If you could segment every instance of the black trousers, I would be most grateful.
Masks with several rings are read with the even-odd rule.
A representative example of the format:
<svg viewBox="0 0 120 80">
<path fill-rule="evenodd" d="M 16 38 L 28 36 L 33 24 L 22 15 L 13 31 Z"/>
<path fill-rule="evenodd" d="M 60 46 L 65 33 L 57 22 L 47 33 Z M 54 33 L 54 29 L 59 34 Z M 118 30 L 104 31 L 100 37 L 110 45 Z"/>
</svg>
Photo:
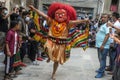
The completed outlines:
<svg viewBox="0 0 120 80">
<path fill-rule="evenodd" d="M 31 61 L 35 61 L 36 56 L 38 52 L 38 45 L 39 43 L 35 41 L 29 41 L 28 44 L 28 56 Z"/>
<path fill-rule="evenodd" d="M 7 74 L 12 73 L 14 68 L 13 67 L 14 60 L 14 56 L 10 57 L 6 55 L 5 58 L 5 75 L 9 75 Z"/>
<path fill-rule="evenodd" d="M 24 57 L 27 53 L 28 55 L 28 42 L 24 42 L 23 44 L 22 42 L 22 45 L 20 49 L 20 53 L 21 61 L 23 62 Z"/>
</svg>

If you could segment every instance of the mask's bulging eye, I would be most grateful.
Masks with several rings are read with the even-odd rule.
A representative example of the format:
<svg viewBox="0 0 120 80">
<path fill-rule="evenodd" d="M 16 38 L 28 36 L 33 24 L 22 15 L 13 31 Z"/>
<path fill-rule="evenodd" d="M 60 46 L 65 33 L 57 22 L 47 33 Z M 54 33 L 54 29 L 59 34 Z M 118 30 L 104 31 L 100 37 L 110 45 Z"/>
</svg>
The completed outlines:
<svg viewBox="0 0 120 80">
<path fill-rule="evenodd" d="M 65 14 L 62 14 L 63 17 Z"/>
</svg>

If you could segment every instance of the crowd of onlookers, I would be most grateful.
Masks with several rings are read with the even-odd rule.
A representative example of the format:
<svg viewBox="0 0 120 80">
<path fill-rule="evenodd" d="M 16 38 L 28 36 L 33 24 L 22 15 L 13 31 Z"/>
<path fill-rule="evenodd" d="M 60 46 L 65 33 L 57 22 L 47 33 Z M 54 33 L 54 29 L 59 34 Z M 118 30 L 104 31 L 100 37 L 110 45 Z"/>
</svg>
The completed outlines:
<svg viewBox="0 0 120 80">
<path fill-rule="evenodd" d="M 119 41 L 120 37 L 119 39 L 120 35 L 120 24 L 119 17 L 120 19 L 119 13 L 115 12 L 113 12 L 110 17 L 108 14 L 104 14 L 102 15 L 100 20 L 99 23 L 98 27 L 99 29 L 97 31 L 95 39 L 97 51 L 98 51 L 98 57 L 100 65 L 101 66 L 97 69 L 99 70 L 96 70 L 97 74 L 95 77 L 96 78 L 100 78 L 104 76 L 106 70 L 107 71 L 111 71 L 107 74 L 113 75 L 112 79 L 115 80 L 120 80 L 120 50 L 119 52 L 120 48 L 119 46 L 120 44 L 120 39 Z M 108 55 L 109 59 L 109 64 L 106 68 L 106 61 Z"/>
<path fill-rule="evenodd" d="M 26 54 L 31 61 L 34 65 L 36 60 L 42 61 L 45 56 L 45 54 L 40 52 L 38 48 L 40 48 L 40 43 L 34 40 L 33 37 L 36 32 L 36 25 L 31 15 L 31 10 L 27 10 L 23 7 L 14 7 L 9 13 L 7 8 L 1 5 L 0 6 L 0 52 L 4 51 L 5 57 L 4 61 L 3 62 L 5 65 L 5 73 L 4 80 L 12 80 L 12 77 L 15 77 L 19 72 L 24 65 L 25 68 L 26 64 L 23 61 Z M 89 47 L 96 47 L 98 52 L 98 57 L 100 65 L 100 67 L 97 71 L 96 69 L 97 75 L 94 77 L 96 78 L 100 78 L 104 76 L 105 71 L 110 71 L 110 73 L 107 73 L 113 75 L 113 80 L 120 80 L 120 39 L 120 22 L 119 17 L 120 19 L 119 13 L 114 12 L 111 16 L 107 14 L 103 14 L 100 19 L 90 20 L 90 30 L 88 44 L 89 42 Z M 106 60 L 108 55 L 109 57 L 109 64 L 110 65 L 106 66 Z M 81 27 L 77 27 L 80 29 L 85 29 L 85 26 L 81 25 L 77 25 Z M 43 21 L 42 17 L 39 21 L 41 24 Z M 43 23 L 42 26 L 47 25 Z M 6 35 L 6 39 L 5 37 Z"/>
<path fill-rule="evenodd" d="M 99 64 L 100 62 L 100 66 L 95 72 L 98 74 L 94 77 L 97 78 L 101 78 L 105 75 L 105 71 L 109 71 L 108 74 L 108 75 L 112 75 L 112 80 L 120 80 L 120 39 L 119 41 L 120 37 L 120 17 L 119 13 L 115 12 L 111 13 L 113 14 L 103 14 L 94 20 L 88 19 L 90 20 L 90 24 L 89 28 L 90 26 L 89 32 L 90 30 L 89 35 L 88 46 L 91 47 L 97 48 L 98 56 Z M 109 65 L 106 65 L 106 61 L 107 59 L 109 60 Z M 84 28 L 83 24 L 81 28 L 78 29 L 84 29 Z M 107 55 L 109 57 L 107 58 Z"/>
<path fill-rule="evenodd" d="M 34 64 L 36 64 L 36 60 L 42 61 L 45 56 L 46 55 L 42 54 L 41 53 L 38 49 L 40 45 L 40 43 L 34 40 L 33 37 L 36 32 L 36 23 L 35 25 L 33 18 L 32 20 L 31 11 L 29 10 L 27 10 L 23 7 L 14 7 L 9 13 L 7 8 L 1 5 L 0 8 L 0 52 L 3 52 L 4 50 L 5 58 L 3 62 L 5 65 L 5 73 L 4 80 L 12 80 L 11 76 L 14 77 L 17 75 L 22 68 L 20 67 L 25 67 L 26 65 L 23 61 L 26 54 L 30 60 Z M 42 55 L 42 59 L 41 57 Z"/>
</svg>

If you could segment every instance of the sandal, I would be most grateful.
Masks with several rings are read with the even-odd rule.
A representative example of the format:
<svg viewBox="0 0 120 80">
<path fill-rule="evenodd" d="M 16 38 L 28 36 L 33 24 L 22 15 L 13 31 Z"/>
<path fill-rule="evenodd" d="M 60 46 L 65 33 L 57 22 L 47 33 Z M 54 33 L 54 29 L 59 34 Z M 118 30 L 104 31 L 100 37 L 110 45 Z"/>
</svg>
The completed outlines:
<svg viewBox="0 0 120 80">
<path fill-rule="evenodd" d="M 12 79 L 4 78 L 3 80 L 14 80 Z"/>
<path fill-rule="evenodd" d="M 5 78 L 2 80 L 14 80 L 9 76 L 11 75 L 7 75 L 3 77 Z"/>
<path fill-rule="evenodd" d="M 11 78 L 16 78 L 18 76 L 14 74 L 15 75 L 11 75 Z"/>
</svg>

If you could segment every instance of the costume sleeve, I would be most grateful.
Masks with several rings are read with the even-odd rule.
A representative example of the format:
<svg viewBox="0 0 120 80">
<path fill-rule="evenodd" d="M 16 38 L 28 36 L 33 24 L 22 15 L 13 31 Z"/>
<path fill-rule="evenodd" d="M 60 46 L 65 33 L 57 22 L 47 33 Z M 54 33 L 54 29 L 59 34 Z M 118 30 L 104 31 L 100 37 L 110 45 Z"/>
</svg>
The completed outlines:
<svg viewBox="0 0 120 80">
<path fill-rule="evenodd" d="M 75 28 L 76 25 L 72 24 L 68 24 L 68 29 Z"/>
</svg>

